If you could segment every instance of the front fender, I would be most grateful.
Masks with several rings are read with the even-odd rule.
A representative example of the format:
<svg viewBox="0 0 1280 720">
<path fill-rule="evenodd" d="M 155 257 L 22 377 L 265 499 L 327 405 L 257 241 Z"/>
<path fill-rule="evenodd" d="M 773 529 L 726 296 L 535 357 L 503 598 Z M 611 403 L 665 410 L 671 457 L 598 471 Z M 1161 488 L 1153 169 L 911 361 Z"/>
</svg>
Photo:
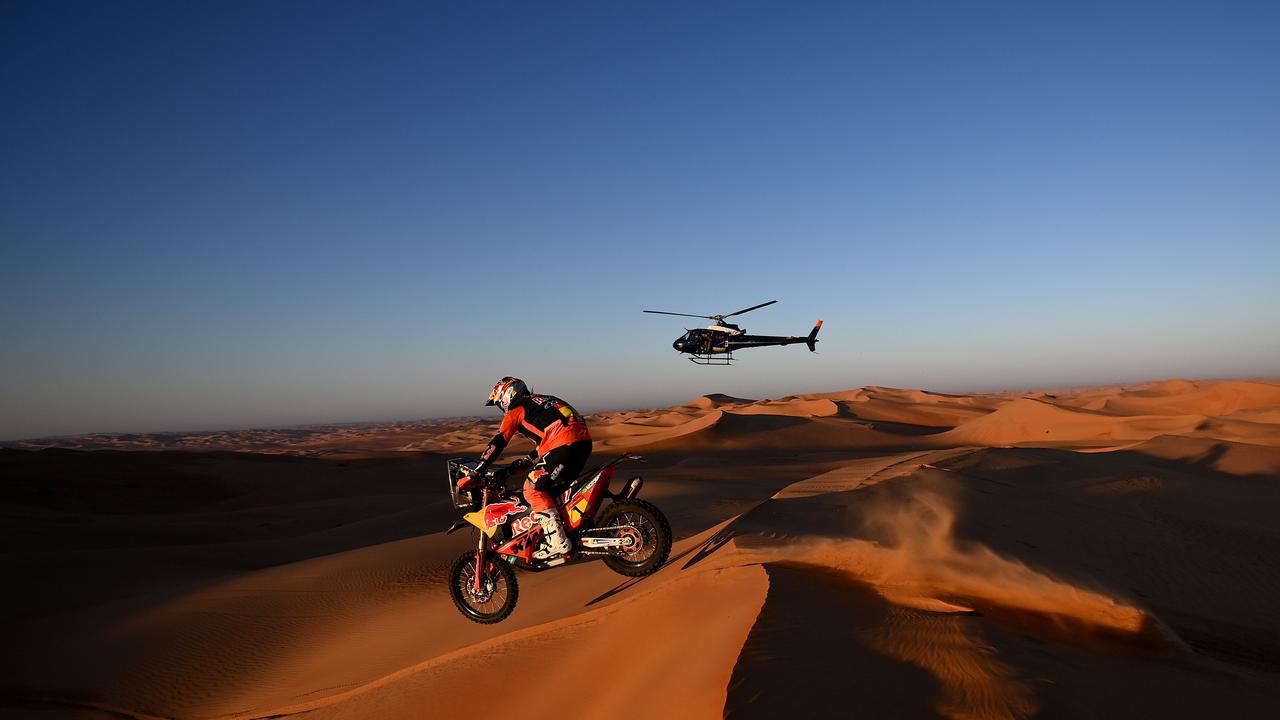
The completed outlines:
<svg viewBox="0 0 1280 720">
<path fill-rule="evenodd" d="M 485 521 L 485 514 L 483 510 L 468 513 L 463 516 L 463 521 L 474 526 L 483 532 L 489 537 L 492 538 L 498 527 L 487 528 Z"/>
</svg>

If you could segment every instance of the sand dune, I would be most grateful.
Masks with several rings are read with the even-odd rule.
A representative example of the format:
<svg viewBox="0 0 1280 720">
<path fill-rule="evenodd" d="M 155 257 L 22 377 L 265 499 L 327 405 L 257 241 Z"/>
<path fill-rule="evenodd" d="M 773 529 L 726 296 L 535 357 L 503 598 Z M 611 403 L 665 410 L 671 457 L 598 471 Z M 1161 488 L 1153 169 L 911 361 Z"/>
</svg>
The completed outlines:
<svg viewBox="0 0 1280 720">
<path fill-rule="evenodd" d="M 840 406 L 831 400 L 822 398 L 809 399 L 801 398 L 754 403 L 735 411 L 739 414 L 765 414 L 800 417 L 828 417 L 840 413 Z"/>
<path fill-rule="evenodd" d="M 713 408 L 704 414 L 682 416 L 682 422 L 671 415 L 666 416 L 663 423 L 629 428 L 626 423 L 622 423 L 593 430 L 593 436 L 600 435 L 604 441 L 603 445 L 607 447 L 643 447 L 696 433 L 715 425 L 722 419 L 724 412 Z"/>
<path fill-rule="evenodd" d="M 1134 452 L 1237 475 L 1250 475 L 1280 477 L 1280 448 L 1206 438 L 1171 436 L 1162 435 L 1131 447 Z"/>
<path fill-rule="evenodd" d="M 711 394 L 674 408 L 602 413 L 591 417 L 598 462 L 626 448 L 649 455 L 644 495 L 667 511 L 679 540 L 670 562 L 649 579 L 628 580 L 591 561 L 521 577 L 521 601 L 512 617 L 495 627 L 470 624 L 454 611 L 443 584 L 446 568 L 472 539 L 440 532 L 456 516 L 444 494 L 443 457 L 477 451 L 493 430 L 493 420 L 469 418 L 417 426 L 362 425 L 295 431 L 63 439 L 67 447 L 125 447 L 153 452 L 3 449 L 4 569 L 22 588 L 5 595 L 0 623 L 15 650 L 3 658 L 0 715 L 8 717 L 407 718 L 486 713 L 548 718 L 642 713 L 665 717 L 784 717 L 853 713 L 876 717 L 1267 717 L 1280 714 L 1280 524 L 1280 384 L 1175 380 L 1128 387 L 967 396 L 878 387 L 756 401 Z"/>
<path fill-rule="evenodd" d="M 1155 385 L 1148 389 L 1123 391 L 1103 402 L 1103 409 L 1128 415 L 1149 414 L 1196 414 L 1221 416 L 1240 411 L 1280 405 L 1280 386 L 1254 382 L 1236 381 L 1232 382 L 1194 383 L 1187 381 L 1171 381 Z"/>
<path fill-rule="evenodd" d="M 977 445 L 1000 446 L 1029 443 L 1091 443 L 1146 439 L 1160 434 L 1189 433 L 1201 427 L 1208 419 L 1202 415 L 1155 415 L 1115 416 L 1084 410 L 1071 409 L 1033 398 L 1019 398 L 984 416 L 970 420 L 935 438 L 937 442 L 950 445 Z"/>
<path fill-rule="evenodd" d="M 703 410 L 722 408 L 727 406 L 748 405 L 756 401 L 748 399 L 734 397 L 719 393 L 712 393 L 707 395 L 701 396 L 687 404 L 687 407 Z"/>
<path fill-rule="evenodd" d="M 440 693 L 441 687 L 467 687 L 479 675 L 517 678 L 529 675 L 529 657 L 558 659 L 540 664 L 538 679 L 521 692 L 492 694 L 483 699 L 487 712 L 525 714 L 532 708 L 570 707 L 568 713 L 584 717 L 608 716 L 622 707 L 628 714 L 647 713 L 665 717 L 714 717 L 721 712 L 734 661 L 758 613 L 769 586 L 764 571 L 755 565 L 698 573 L 652 588 L 640 587 L 625 601 L 523 631 L 505 634 L 489 642 L 432 661 L 401 675 L 382 679 L 337 702 L 325 701 L 307 715 L 316 718 L 350 718 L 371 709 L 393 715 L 405 708 L 427 708 L 446 716 L 473 713 L 478 698 L 462 693 Z M 626 672 L 609 672 L 608 692 L 591 692 L 589 679 L 612 667 L 626 667 Z M 686 629 L 654 643 L 651 628 L 674 624 Z M 584 692 L 565 692 L 586 683 Z"/>
<path fill-rule="evenodd" d="M 692 432 L 681 432 L 678 436 L 680 443 L 667 443 L 662 446 L 668 448 L 681 447 L 697 447 L 728 444 L 737 445 L 749 444 L 753 437 L 807 424 L 806 419 L 794 416 L 763 413 L 744 414 L 725 410 L 714 410 L 702 418 L 679 428 L 683 430 L 696 425 Z"/>
<path fill-rule="evenodd" d="M 763 411 L 751 413 L 717 410 L 701 419 L 675 429 L 670 435 L 659 438 L 657 434 L 642 436 L 640 444 L 632 445 L 648 452 L 696 452 L 736 450 L 741 451 L 781 450 L 802 451 L 861 448 L 896 448 L 908 444 L 898 436 L 877 431 L 866 425 L 824 417 L 812 418 L 794 415 L 778 415 Z"/>
</svg>

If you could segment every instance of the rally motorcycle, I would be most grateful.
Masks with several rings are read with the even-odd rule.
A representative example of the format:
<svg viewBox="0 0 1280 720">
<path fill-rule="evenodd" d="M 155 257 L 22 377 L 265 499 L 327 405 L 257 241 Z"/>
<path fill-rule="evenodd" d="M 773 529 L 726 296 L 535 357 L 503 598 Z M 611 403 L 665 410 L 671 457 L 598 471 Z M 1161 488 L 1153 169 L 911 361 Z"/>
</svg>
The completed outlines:
<svg viewBox="0 0 1280 720">
<path fill-rule="evenodd" d="M 608 567 L 619 574 L 635 577 L 654 573 L 669 556 L 673 539 L 667 519 L 655 505 L 636 498 L 644 482 L 640 476 L 631 477 L 617 494 L 610 491 L 610 482 L 618 466 L 625 461 L 644 461 L 643 457 L 628 453 L 583 474 L 555 495 L 557 509 L 573 547 L 567 554 L 544 560 L 535 558 L 535 551 L 547 549 L 542 530 L 526 500 L 506 487 L 508 479 L 519 479 L 511 467 L 477 472 L 478 461 L 466 457 L 448 460 L 449 487 L 456 508 L 468 511 L 445 534 L 471 526 L 478 530 L 477 549 L 467 551 L 454 562 L 449 574 L 450 595 L 459 611 L 470 620 L 484 624 L 499 623 L 513 612 L 519 592 L 514 568 L 538 572 L 581 559 L 602 559 Z M 460 490 L 459 483 L 468 476 L 482 481 Z"/>
</svg>

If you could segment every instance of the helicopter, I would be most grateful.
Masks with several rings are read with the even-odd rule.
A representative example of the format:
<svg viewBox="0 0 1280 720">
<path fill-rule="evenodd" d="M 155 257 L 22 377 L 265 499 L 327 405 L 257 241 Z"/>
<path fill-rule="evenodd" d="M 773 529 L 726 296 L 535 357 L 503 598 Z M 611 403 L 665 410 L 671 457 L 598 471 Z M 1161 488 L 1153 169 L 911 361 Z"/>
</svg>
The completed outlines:
<svg viewBox="0 0 1280 720">
<path fill-rule="evenodd" d="M 804 342 L 811 352 L 815 352 L 816 337 L 823 323 L 820 319 L 807 336 L 779 336 L 747 335 L 745 329 L 735 324 L 726 322 L 726 318 L 736 316 L 774 304 L 778 300 L 771 300 L 736 312 L 718 315 L 701 315 L 649 310 L 642 311 L 646 313 L 706 318 L 712 320 L 713 324 L 706 328 L 691 329 L 673 342 L 672 347 L 679 352 L 691 355 L 689 361 L 703 365 L 731 365 L 734 350 L 753 347 L 780 346 Z"/>
</svg>

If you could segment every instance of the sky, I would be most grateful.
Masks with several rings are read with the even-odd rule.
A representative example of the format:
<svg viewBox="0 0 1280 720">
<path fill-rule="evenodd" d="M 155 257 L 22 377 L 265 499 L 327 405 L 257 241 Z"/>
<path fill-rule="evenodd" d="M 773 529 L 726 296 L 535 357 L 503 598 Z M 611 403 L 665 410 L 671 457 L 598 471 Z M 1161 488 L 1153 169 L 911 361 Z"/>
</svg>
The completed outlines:
<svg viewBox="0 0 1280 720">
<path fill-rule="evenodd" d="M 6 2 L 0 6 L 0 440 L 92 432 L 192 430 L 494 413 L 481 405 L 497 378 L 513 374 L 586 410 L 666 406 L 712 391 L 755 398 L 874 385 L 967 391 L 1280 373 L 1280 3 L 552 2 Z M 798 335 L 825 319 L 816 355 L 799 346 L 745 351 L 732 368 L 695 367 L 670 342 L 698 320 L 642 314 L 641 309 L 720 314 L 775 298 L 779 303 L 740 318 L 749 332 Z"/>
</svg>

